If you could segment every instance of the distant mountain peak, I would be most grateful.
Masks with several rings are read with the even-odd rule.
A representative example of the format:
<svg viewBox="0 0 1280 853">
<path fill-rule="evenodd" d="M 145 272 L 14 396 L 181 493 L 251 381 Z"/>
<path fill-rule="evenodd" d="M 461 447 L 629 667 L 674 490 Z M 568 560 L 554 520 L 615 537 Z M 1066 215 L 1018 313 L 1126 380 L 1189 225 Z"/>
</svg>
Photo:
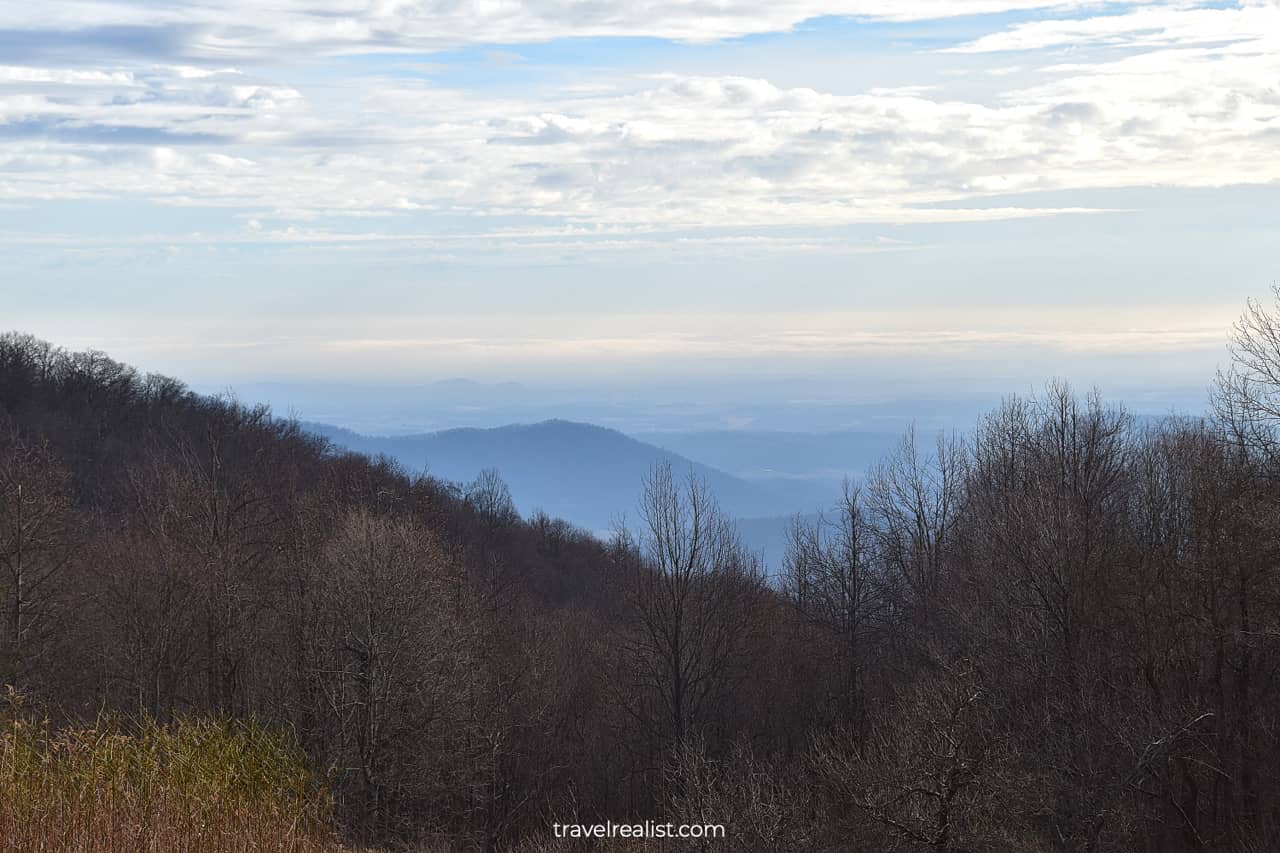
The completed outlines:
<svg viewBox="0 0 1280 853">
<path fill-rule="evenodd" d="M 607 427 L 562 419 L 550 419 L 527 424 L 512 424 L 488 428 L 458 428 L 422 434 L 386 437 L 370 436 L 320 424 L 306 424 L 306 428 L 352 450 L 393 457 L 411 470 L 427 470 L 437 477 L 460 482 L 470 481 L 486 468 L 496 468 L 508 482 L 518 506 L 526 512 L 538 507 L 595 530 L 608 525 L 619 512 L 632 510 L 642 488 L 643 480 L 655 462 L 669 462 L 679 470 L 692 472 L 706 480 L 727 511 L 734 515 L 759 516 L 788 513 L 796 509 L 766 486 L 753 483 Z"/>
</svg>

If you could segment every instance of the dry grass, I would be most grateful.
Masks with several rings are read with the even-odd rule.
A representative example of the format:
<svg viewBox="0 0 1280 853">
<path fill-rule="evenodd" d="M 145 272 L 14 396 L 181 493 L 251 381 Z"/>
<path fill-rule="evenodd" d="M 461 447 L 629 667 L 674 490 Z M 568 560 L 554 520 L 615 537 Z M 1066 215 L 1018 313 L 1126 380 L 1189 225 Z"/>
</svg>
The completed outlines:
<svg viewBox="0 0 1280 853">
<path fill-rule="evenodd" d="M 329 797 L 292 739 L 253 723 L 184 718 L 165 725 L 146 720 L 134 723 L 105 719 L 90 727 L 54 730 L 49 723 L 22 713 L 19 702 L 0 700 L 0 836 L 6 850 L 58 853 L 144 853 L 239 853 L 243 851 L 283 851 L 287 853 L 334 853 L 343 849 L 331 828 Z"/>
</svg>

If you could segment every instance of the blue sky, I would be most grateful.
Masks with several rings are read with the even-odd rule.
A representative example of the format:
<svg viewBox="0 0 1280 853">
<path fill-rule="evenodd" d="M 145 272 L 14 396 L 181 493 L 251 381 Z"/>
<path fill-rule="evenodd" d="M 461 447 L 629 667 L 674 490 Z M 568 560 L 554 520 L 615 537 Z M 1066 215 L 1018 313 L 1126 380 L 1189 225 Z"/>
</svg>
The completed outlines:
<svg viewBox="0 0 1280 853">
<path fill-rule="evenodd" d="M 56 0 L 0 3 L 0 324 L 204 383 L 340 378 L 345 381 L 418 382 L 453 376 L 594 384 L 732 381 L 757 375 L 839 381 L 849 388 L 1010 391 L 1052 376 L 1130 389 L 1203 386 L 1211 380 L 1232 318 L 1276 279 L 1280 204 L 1280 1 L 1133 3 L 1024 0 L 540 0 L 513 2 L 394 0 Z"/>
</svg>

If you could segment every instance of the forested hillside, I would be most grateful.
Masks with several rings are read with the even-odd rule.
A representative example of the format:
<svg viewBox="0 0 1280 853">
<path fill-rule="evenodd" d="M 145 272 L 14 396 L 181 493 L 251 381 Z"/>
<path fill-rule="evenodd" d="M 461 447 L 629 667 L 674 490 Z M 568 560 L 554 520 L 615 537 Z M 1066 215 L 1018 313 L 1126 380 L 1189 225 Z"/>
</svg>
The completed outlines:
<svg viewBox="0 0 1280 853">
<path fill-rule="evenodd" d="M 637 530 L 603 542 L 550 517 L 520 518 L 496 476 L 459 487 L 335 448 L 266 411 L 194 395 L 173 379 L 141 375 L 99 353 L 70 353 L 24 335 L 0 336 L 0 679 L 56 725 L 77 726 L 104 711 L 158 722 L 230 717 L 288 735 L 332 791 L 335 828 L 354 843 L 449 849 L 564 849 L 551 824 L 638 820 L 725 824 L 728 838 L 714 849 L 794 851 L 1264 851 L 1280 846 L 1280 482 L 1273 436 L 1276 325 L 1255 305 L 1237 336 L 1238 369 L 1220 379 L 1215 419 L 1143 423 L 1057 384 L 1033 399 L 1011 398 L 963 437 L 944 438 L 926 453 L 912 435 L 821 521 L 796 524 L 783 581 L 769 585 L 705 485 L 659 464 L 642 481 L 615 484 L 636 498 Z"/>
</svg>

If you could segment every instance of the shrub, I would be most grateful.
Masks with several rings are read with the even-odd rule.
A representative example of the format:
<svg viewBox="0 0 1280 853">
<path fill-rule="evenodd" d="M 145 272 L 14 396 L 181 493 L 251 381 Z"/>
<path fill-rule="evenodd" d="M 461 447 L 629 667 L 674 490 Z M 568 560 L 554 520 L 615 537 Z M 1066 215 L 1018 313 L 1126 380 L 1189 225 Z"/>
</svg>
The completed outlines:
<svg viewBox="0 0 1280 853">
<path fill-rule="evenodd" d="M 6 707 L 0 706 L 0 832 L 7 849 L 38 851 L 183 851 L 189 853 L 236 851 L 335 851 L 341 849 L 330 827 L 331 800 L 293 738 L 253 722 L 180 717 L 164 725 L 150 719 L 133 721 L 104 717 L 89 727 L 55 729 L 49 721 L 25 712 L 19 699 L 11 693 Z"/>
</svg>

